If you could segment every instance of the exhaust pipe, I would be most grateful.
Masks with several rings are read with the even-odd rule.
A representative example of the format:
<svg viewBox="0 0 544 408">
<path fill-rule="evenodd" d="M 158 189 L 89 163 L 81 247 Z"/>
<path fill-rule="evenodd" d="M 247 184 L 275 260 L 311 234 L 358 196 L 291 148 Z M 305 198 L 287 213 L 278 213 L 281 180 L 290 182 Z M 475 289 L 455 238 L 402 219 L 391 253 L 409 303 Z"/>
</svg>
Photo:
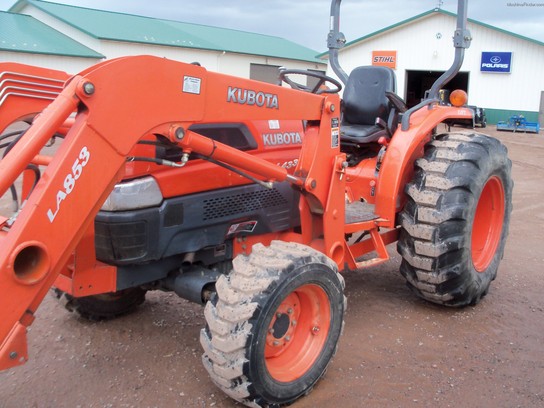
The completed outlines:
<svg viewBox="0 0 544 408">
<path fill-rule="evenodd" d="M 221 274 L 220 272 L 202 267 L 193 267 L 190 269 L 170 276 L 164 279 L 161 283 L 161 287 L 166 290 L 173 291 L 182 298 L 202 305 L 209 301 L 215 290 L 215 283 Z"/>
</svg>

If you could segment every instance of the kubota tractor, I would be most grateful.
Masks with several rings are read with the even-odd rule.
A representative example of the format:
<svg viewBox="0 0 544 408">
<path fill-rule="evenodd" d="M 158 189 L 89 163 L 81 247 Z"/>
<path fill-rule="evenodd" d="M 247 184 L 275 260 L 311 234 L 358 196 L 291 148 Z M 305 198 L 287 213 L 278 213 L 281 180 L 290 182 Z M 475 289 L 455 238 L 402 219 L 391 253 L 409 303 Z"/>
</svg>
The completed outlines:
<svg viewBox="0 0 544 408">
<path fill-rule="evenodd" d="M 111 318 L 129 312 L 143 302 L 147 290 L 165 290 L 205 305 L 206 327 L 200 332 L 204 364 L 214 382 L 231 397 L 249 406 L 275 406 L 289 403 L 308 393 L 325 371 L 335 353 L 346 307 L 341 272 L 347 273 L 388 260 L 386 245 L 395 242 L 402 257 L 401 272 L 410 288 L 421 298 L 448 306 L 474 305 L 487 293 L 503 254 L 511 210 L 511 165 L 504 146 L 495 139 L 476 133 L 439 133 L 438 128 L 449 119 L 472 119 L 473 112 L 466 105 L 466 94 L 452 91 L 452 105 L 439 104 L 438 91 L 458 72 L 471 39 L 466 27 L 466 0 L 459 1 L 458 27 L 454 34 L 455 62 L 430 90 L 426 99 L 409 110 L 395 92 L 395 73 L 389 68 L 368 66 L 356 68 L 348 76 L 338 64 L 338 51 L 346 41 L 339 31 L 340 0 L 332 0 L 329 45 L 330 64 L 341 81 L 315 72 L 283 70 L 279 76 L 294 89 L 209 72 L 203 67 L 148 56 L 120 58 L 103 62 L 74 76 L 50 70 L 16 64 L 0 64 L 0 132 L 15 121 L 32 123 L 27 130 L 1 135 L 0 195 L 10 190 L 18 208 L 0 220 L 0 369 L 16 366 L 27 361 L 26 330 L 42 300 L 51 287 L 67 308 L 91 319 Z M 302 74 L 316 78 L 312 86 L 296 82 Z M 63 140 L 56 149 L 43 147 L 53 139 Z M 337 93 L 345 85 L 342 99 Z"/>
</svg>

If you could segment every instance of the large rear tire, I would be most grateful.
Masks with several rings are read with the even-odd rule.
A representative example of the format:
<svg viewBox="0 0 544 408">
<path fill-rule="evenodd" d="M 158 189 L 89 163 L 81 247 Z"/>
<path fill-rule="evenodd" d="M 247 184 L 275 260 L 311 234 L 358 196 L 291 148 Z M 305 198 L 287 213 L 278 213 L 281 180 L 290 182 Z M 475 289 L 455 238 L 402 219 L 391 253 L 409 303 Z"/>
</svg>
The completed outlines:
<svg viewBox="0 0 544 408">
<path fill-rule="evenodd" d="M 406 186 L 408 201 L 400 215 L 401 231 L 397 247 L 403 259 L 400 269 L 401 274 L 407 279 L 408 286 L 419 296 L 431 302 L 451 306 L 475 305 L 488 292 L 491 281 L 495 279 L 499 263 L 502 258 L 509 226 L 512 203 L 511 161 L 507 158 L 507 149 L 497 140 L 480 134 L 449 133 L 438 136 L 426 146 L 424 157 L 416 161 L 416 169 L 413 181 Z"/>
<path fill-rule="evenodd" d="M 83 297 L 74 297 L 56 288 L 53 289 L 53 294 L 68 311 L 77 313 L 83 318 L 91 321 L 106 320 L 112 319 L 135 311 L 145 300 L 146 290 L 138 287 L 134 287 L 113 293 L 108 293 Z"/>
<path fill-rule="evenodd" d="M 239 256 L 234 259 L 232 272 L 227 276 L 221 276 L 216 285 L 217 296 L 205 306 L 207 325 L 201 332 L 201 342 L 204 349 L 203 362 L 213 381 L 229 396 L 249 406 L 277 406 L 290 403 L 309 392 L 324 373 L 336 350 L 343 325 L 345 298 L 343 294 L 344 282 L 334 262 L 319 252 L 304 245 L 274 241 L 268 248 L 260 244 L 254 246 L 250 256 Z"/>
</svg>

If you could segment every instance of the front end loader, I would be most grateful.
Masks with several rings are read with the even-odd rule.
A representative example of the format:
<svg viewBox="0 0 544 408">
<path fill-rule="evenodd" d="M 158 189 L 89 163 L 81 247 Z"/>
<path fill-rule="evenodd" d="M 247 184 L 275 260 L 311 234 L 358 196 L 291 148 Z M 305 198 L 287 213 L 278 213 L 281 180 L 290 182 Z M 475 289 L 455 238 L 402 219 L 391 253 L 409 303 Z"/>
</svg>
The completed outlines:
<svg viewBox="0 0 544 408">
<path fill-rule="evenodd" d="M 451 105 L 439 104 L 438 92 L 459 70 L 471 38 L 466 26 L 466 0 L 459 2 L 454 64 L 431 88 L 426 99 L 410 110 L 395 93 L 395 72 L 383 67 L 358 67 L 347 76 L 338 63 L 338 51 L 346 41 L 339 31 L 340 0 L 332 0 L 328 42 L 331 66 L 340 80 L 314 72 L 282 69 L 280 76 L 291 88 L 209 72 L 204 67 L 149 56 L 127 57 L 102 62 L 74 76 L 31 67 L 0 64 L 8 89 L 0 107 L 0 132 L 16 121 L 32 123 L 27 129 L 2 136 L 3 157 L 0 163 L 0 196 L 11 190 L 19 208 L 0 220 L 0 370 L 14 367 L 27 361 L 26 331 L 45 295 L 51 291 L 67 308 L 89 319 L 109 319 L 137 308 L 149 290 L 173 291 L 180 296 L 203 305 L 207 326 L 201 330 L 202 360 L 213 382 L 232 398 L 249 406 L 276 406 L 288 404 L 308 393 L 323 375 L 336 351 L 346 308 L 342 275 L 389 260 L 387 245 L 395 242 L 402 257 L 401 273 L 418 297 L 453 308 L 479 303 L 496 276 L 508 232 L 512 194 L 511 165 L 504 146 L 494 139 L 477 133 L 439 133 L 438 126 L 452 119 L 472 119 L 473 112 L 466 106 L 466 94 L 453 91 Z M 314 85 L 297 82 L 301 75 L 315 77 Z M 47 147 L 53 138 L 60 146 Z"/>
</svg>

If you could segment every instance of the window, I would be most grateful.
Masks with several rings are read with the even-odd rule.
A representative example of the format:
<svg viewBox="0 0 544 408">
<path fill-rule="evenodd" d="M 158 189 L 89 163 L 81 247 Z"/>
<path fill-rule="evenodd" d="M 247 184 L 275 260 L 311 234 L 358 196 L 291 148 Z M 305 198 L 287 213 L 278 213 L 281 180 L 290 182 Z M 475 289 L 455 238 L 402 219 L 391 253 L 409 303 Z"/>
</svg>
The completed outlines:
<svg viewBox="0 0 544 408">
<path fill-rule="evenodd" d="M 279 70 L 280 66 L 270 65 L 258 64 L 250 63 L 250 79 L 256 80 L 268 83 L 274 84 L 278 84 L 278 80 Z"/>
<path fill-rule="evenodd" d="M 310 89 L 313 89 L 314 86 L 316 86 L 319 80 L 317 78 L 308 76 L 307 79 L 307 84 Z M 326 72 L 321 70 L 310 69 L 307 71 L 309 71 L 321 74 L 326 74 Z"/>
</svg>

